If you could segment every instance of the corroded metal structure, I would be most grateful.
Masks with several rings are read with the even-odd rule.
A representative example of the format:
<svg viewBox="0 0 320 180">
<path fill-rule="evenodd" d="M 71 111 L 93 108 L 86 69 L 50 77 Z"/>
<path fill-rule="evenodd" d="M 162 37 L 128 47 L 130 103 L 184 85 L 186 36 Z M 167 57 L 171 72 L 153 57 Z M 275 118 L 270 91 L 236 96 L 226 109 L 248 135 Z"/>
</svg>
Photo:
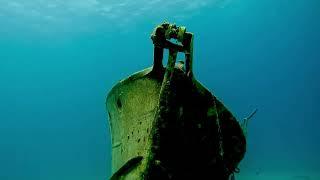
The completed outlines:
<svg viewBox="0 0 320 180">
<path fill-rule="evenodd" d="M 107 107 L 112 137 L 112 179 L 138 180 L 143 179 L 205 179 L 226 180 L 237 171 L 237 166 L 244 156 L 246 149 L 246 141 L 243 131 L 233 115 L 222 103 L 199 82 L 195 78 L 192 70 L 193 58 L 193 34 L 186 31 L 186 28 L 167 23 L 164 23 L 156 27 L 151 37 L 154 45 L 154 62 L 153 67 L 140 71 L 121 81 L 113 87 L 107 98 Z M 178 52 L 185 53 L 185 64 L 176 64 L 176 57 Z M 169 49 L 169 57 L 167 66 L 163 67 L 162 62 L 164 49 Z M 178 43 L 171 43 L 171 38 L 176 39 Z"/>
</svg>

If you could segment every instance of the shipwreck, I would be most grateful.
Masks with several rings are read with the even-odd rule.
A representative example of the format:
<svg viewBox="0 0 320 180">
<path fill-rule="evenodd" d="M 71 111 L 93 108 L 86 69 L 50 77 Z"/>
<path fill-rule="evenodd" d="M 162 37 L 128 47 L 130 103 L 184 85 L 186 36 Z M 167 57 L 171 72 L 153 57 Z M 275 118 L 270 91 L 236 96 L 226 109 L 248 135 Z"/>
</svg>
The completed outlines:
<svg viewBox="0 0 320 180">
<path fill-rule="evenodd" d="M 197 80 L 193 72 L 193 43 L 194 37 L 193 33 L 186 31 L 186 28 L 165 22 L 157 26 L 152 33 L 151 37 L 154 47 L 154 53 L 153 66 L 132 75 L 116 84 L 108 94 L 106 102 L 112 138 L 112 175 L 110 179 L 115 180 L 121 179 L 130 180 L 204 179 L 221 180 L 234 179 L 234 173 L 239 171 L 238 166 L 246 151 L 246 139 L 243 128 L 230 111 L 225 107 L 223 103 Z M 163 51 L 168 49 L 169 53 L 167 65 L 163 67 Z M 182 62 L 176 62 L 177 53 L 184 53 L 186 59 Z"/>
</svg>

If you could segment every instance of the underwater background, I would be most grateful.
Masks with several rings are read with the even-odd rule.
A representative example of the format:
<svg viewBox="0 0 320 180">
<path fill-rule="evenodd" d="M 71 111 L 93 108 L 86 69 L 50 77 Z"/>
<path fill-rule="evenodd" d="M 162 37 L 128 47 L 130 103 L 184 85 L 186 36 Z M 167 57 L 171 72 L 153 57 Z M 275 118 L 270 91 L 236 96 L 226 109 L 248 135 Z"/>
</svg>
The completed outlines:
<svg viewBox="0 0 320 180">
<path fill-rule="evenodd" d="M 247 154 L 240 165 L 240 173 L 235 176 L 239 180 L 320 180 L 320 105 L 320 0 L 314 0 L 182 0 L 161 1 L 157 0 L 49 0 L 0 0 L 0 180 L 98 180 L 107 179 L 111 174 L 111 147 L 109 127 L 105 105 L 105 98 L 109 90 L 120 80 L 135 72 L 152 65 L 153 47 L 150 36 L 154 27 L 165 20 L 186 26 L 188 31 L 195 33 L 194 56 L 194 69 L 196 78 L 207 87 L 241 120 L 258 107 L 258 112 L 249 122 Z"/>
</svg>

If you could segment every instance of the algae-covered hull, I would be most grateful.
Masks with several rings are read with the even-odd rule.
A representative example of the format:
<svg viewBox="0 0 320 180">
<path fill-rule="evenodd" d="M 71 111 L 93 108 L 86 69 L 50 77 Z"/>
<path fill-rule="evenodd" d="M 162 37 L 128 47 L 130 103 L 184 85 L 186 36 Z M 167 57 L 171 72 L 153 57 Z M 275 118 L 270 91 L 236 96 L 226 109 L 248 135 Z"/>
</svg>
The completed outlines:
<svg viewBox="0 0 320 180">
<path fill-rule="evenodd" d="M 156 169 L 154 173 L 155 177 L 165 176 L 168 179 L 173 178 L 210 177 L 223 176 L 234 171 L 240 161 L 243 157 L 245 150 L 245 139 L 239 124 L 229 111 L 206 89 L 199 83 L 194 84 L 186 79 L 182 73 L 176 69 L 175 78 L 172 84 L 172 90 L 170 95 L 173 100 L 167 113 L 166 122 L 161 122 L 161 124 L 155 124 L 155 119 L 161 84 L 162 80 L 151 74 L 151 69 L 147 69 L 122 81 L 114 87 L 108 96 L 107 101 L 112 138 L 112 172 L 116 173 L 131 160 L 141 156 L 141 161 L 133 163 L 126 169 L 119 173 L 120 177 L 127 179 L 142 179 L 149 173 L 145 172 L 151 168 L 147 166 L 157 165 Z M 221 124 L 221 131 L 223 136 L 224 156 L 223 162 L 219 162 L 219 142 L 216 122 L 217 118 L 215 112 L 218 111 Z M 160 141 L 159 146 L 157 162 L 150 163 L 151 150 L 154 143 L 153 140 Z M 159 132 L 154 132 L 154 129 L 160 129 Z M 214 101 L 217 103 L 217 109 L 215 108 Z M 152 137 L 159 136 L 159 140 Z"/>
</svg>

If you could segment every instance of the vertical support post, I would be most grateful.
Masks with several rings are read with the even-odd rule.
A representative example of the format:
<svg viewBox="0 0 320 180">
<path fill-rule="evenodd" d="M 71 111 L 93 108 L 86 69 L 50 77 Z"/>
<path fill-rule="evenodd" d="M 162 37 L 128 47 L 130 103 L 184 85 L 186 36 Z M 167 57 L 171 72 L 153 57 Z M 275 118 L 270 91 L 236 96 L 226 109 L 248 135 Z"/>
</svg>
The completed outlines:
<svg viewBox="0 0 320 180">
<path fill-rule="evenodd" d="M 186 68 L 186 75 L 191 78 L 192 76 L 193 78 L 193 40 L 194 36 L 193 33 L 186 32 L 185 34 L 185 38 L 183 42 L 183 44 L 185 47 L 185 52 Z"/>
<path fill-rule="evenodd" d="M 152 71 L 154 72 L 158 72 L 162 70 L 163 68 L 163 64 L 162 62 L 163 58 L 164 48 L 158 46 L 154 46 L 154 62 Z"/>
</svg>

